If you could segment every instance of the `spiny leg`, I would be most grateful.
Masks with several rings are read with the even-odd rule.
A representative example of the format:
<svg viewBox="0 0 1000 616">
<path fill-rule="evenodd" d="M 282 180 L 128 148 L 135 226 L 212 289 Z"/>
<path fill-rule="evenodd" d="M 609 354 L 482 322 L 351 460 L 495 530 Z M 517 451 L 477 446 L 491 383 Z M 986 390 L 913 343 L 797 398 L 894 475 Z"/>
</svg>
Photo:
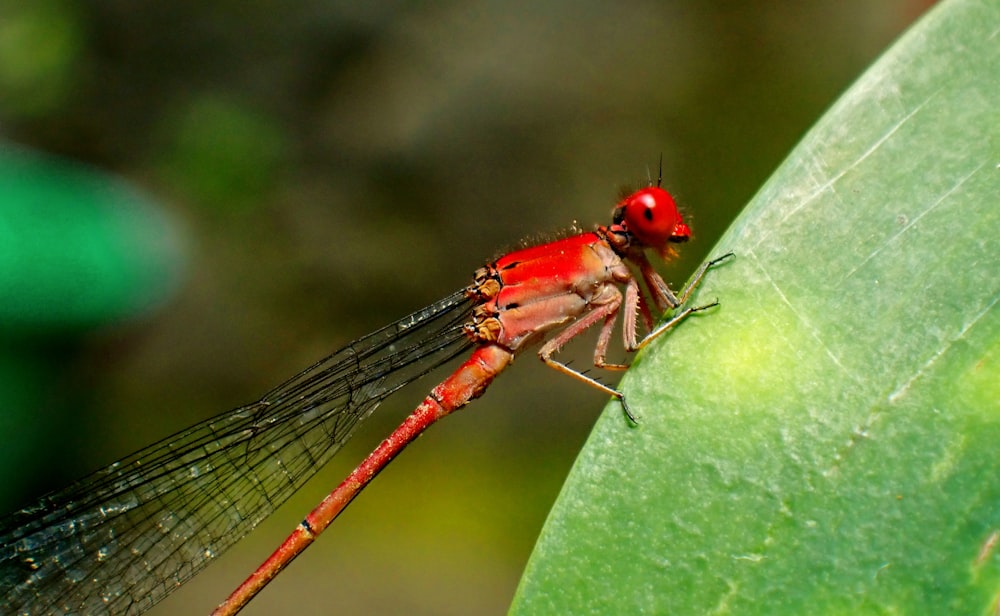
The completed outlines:
<svg viewBox="0 0 1000 616">
<path fill-rule="evenodd" d="M 670 318 L 667 322 L 659 326 L 643 339 L 637 346 L 637 350 L 644 348 L 649 342 L 675 326 L 690 315 L 719 305 L 719 302 L 716 300 L 711 303 L 693 307 L 686 308 Z"/>
<path fill-rule="evenodd" d="M 731 257 L 735 256 L 733 252 L 728 252 L 721 256 L 708 261 L 702 264 L 695 273 L 688 285 L 683 289 L 678 298 L 679 302 L 678 306 L 685 304 L 693 291 L 701 282 L 707 271 Z"/>
<path fill-rule="evenodd" d="M 674 327 L 680 322 L 695 312 L 699 312 L 719 305 L 718 299 L 710 303 L 698 306 L 686 308 L 673 316 L 666 322 L 654 329 L 636 346 L 635 351 L 643 348 L 652 340 Z M 677 299 L 679 307 L 686 303 L 693 291 L 702 281 L 707 271 L 713 267 L 734 256 L 734 253 L 730 252 L 704 263 L 696 271 L 692 279 L 682 291 Z"/>
<path fill-rule="evenodd" d="M 552 355 L 557 352 L 570 340 L 601 320 L 605 320 L 595 351 L 595 365 L 602 364 L 612 329 L 622 302 L 621 294 L 619 293 L 612 301 L 597 307 L 546 342 L 538 352 L 539 357 L 548 366 L 560 372 L 589 385 L 619 400 L 628 419 L 633 423 L 637 423 L 620 391 L 597 380 L 554 359 Z"/>
</svg>

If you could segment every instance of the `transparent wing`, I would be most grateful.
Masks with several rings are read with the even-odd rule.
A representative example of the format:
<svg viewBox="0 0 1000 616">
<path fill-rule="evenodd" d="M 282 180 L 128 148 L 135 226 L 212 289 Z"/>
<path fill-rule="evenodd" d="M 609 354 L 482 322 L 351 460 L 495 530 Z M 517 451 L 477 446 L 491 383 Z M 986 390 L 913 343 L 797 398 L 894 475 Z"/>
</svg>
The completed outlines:
<svg viewBox="0 0 1000 616">
<path fill-rule="evenodd" d="M 258 402 L 208 419 L 108 466 L 0 520 L 0 614 L 141 614 L 185 582 L 268 516 L 339 450 L 359 423 L 387 396 L 467 349 L 470 344 L 460 328 L 472 308 L 462 291 L 362 338 L 327 357 L 268 393 Z"/>
</svg>

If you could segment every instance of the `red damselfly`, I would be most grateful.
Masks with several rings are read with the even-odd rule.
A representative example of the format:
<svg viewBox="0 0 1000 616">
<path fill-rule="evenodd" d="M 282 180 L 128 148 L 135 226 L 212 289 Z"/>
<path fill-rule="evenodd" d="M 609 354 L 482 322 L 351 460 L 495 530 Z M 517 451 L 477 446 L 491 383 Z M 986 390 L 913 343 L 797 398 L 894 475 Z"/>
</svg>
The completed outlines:
<svg viewBox="0 0 1000 616">
<path fill-rule="evenodd" d="M 355 429 L 388 395 L 472 348 L 471 356 L 429 394 L 410 416 L 298 525 L 282 545 L 214 613 L 235 614 L 338 516 L 353 498 L 409 443 L 429 426 L 482 394 L 495 377 L 526 347 L 541 343 L 538 354 L 547 365 L 619 399 L 630 422 L 636 421 L 621 393 L 552 357 L 571 339 L 593 325 L 602 324 L 593 356 L 596 367 L 623 370 L 623 365 L 606 363 L 605 356 L 618 315 L 622 313 L 625 350 L 634 351 L 693 313 L 715 305 L 684 306 L 707 270 L 730 255 L 704 263 L 684 290 L 676 295 L 655 271 L 644 253 L 650 248 L 666 259 L 691 235 L 672 198 L 658 183 L 623 197 L 615 208 L 612 224 L 549 243 L 509 253 L 477 271 L 472 285 L 350 344 L 283 383 L 255 403 L 203 421 L 92 474 L 0 520 L 0 612 L 7 614 L 140 614 L 197 573 L 269 515 L 338 451 Z M 653 310 L 675 313 L 666 322 L 654 328 Z M 640 342 L 635 325 L 640 314 L 649 333 Z"/>
</svg>

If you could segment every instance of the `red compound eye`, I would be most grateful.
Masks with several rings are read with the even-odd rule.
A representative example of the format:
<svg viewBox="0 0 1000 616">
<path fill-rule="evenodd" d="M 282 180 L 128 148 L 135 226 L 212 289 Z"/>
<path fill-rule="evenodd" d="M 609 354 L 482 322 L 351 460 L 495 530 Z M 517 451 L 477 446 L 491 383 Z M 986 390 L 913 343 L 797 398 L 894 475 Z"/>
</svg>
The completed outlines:
<svg viewBox="0 0 1000 616">
<path fill-rule="evenodd" d="M 670 242 L 683 242 L 689 240 L 691 233 L 690 228 L 684 223 L 672 196 L 664 189 L 652 186 L 632 193 L 618 204 L 614 220 L 622 225 L 642 244 L 653 249 L 662 249 Z"/>
</svg>

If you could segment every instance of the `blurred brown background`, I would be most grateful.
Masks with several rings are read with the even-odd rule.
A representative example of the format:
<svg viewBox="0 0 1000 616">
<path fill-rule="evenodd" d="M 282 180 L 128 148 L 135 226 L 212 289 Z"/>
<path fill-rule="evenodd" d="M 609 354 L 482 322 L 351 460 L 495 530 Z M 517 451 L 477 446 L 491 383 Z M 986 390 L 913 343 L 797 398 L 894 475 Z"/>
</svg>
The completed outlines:
<svg viewBox="0 0 1000 616">
<path fill-rule="evenodd" d="M 161 310 L 65 345 L 66 367 L 52 374 L 55 402 L 43 421 L 23 426 L 39 442 L 26 492 L 44 491 L 205 417 L 249 401 L 339 345 L 460 288 L 483 261 L 526 240 L 543 239 L 578 222 L 583 228 L 605 222 L 621 185 L 640 185 L 663 153 L 665 185 L 685 208 L 696 238 L 663 274 L 678 285 L 711 250 L 712 244 L 808 127 L 886 46 L 927 8 L 927 1 L 773 3 L 767 2 L 317 2 L 0 1 L 0 129 L 4 137 L 119 173 L 157 197 L 186 233 L 191 253 L 185 285 Z M 317 543 L 253 603 L 245 614 L 493 614 L 504 612 L 550 505 L 605 399 L 525 356 L 482 399 L 430 432 L 398 460 Z M 408 390 L 374 416 L 328 468 L 250 537 L 158 607 L 156 614 L 204 613 L 222 599 L 431 387 L 429 380 Z M 586 366 L 591 350 L 583 342 L 574 356 Z"/>
</svg>

